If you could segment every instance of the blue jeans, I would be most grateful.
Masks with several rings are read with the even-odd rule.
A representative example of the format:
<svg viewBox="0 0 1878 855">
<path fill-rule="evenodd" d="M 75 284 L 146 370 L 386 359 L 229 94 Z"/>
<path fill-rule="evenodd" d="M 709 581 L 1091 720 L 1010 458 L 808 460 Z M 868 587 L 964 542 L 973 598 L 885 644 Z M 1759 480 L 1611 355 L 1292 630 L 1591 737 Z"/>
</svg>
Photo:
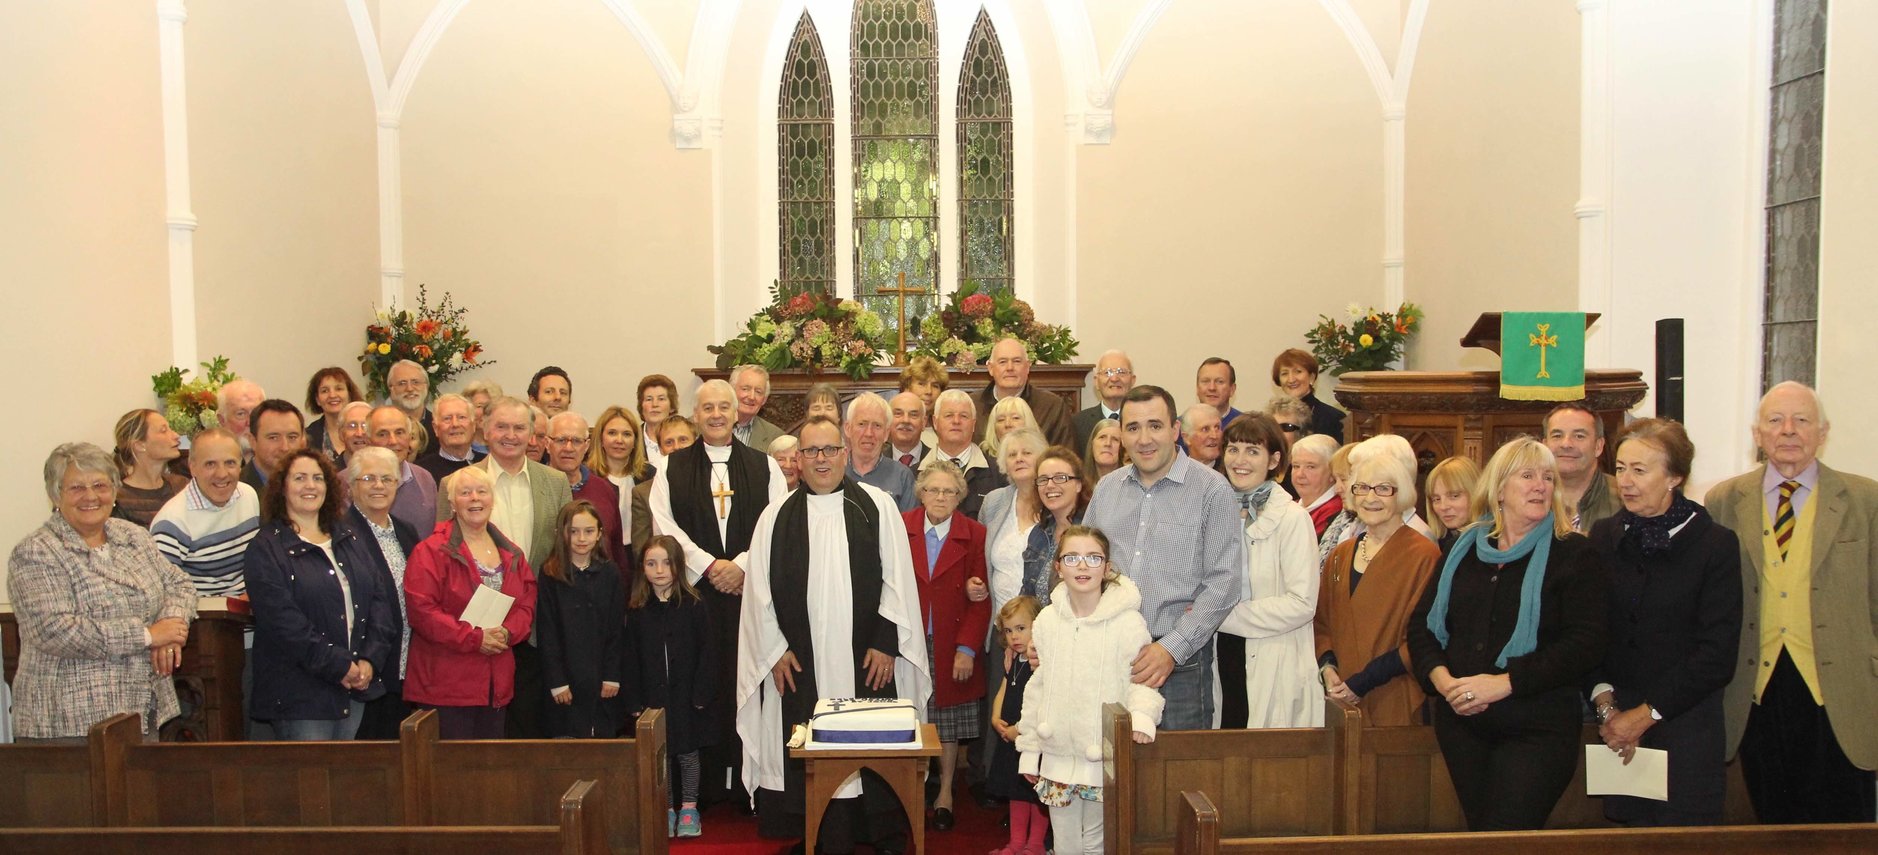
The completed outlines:
<svg viewBox="0 0 1878 855">
<path fill-rule="evenodd" d="M 1206 644 L 1186 662 L 1177 664 L 1159 691 L 1166 702 L 1159 730 L 1190 730 L 1211 729 L 1213 720 L 1214 702 L 1212 688 L 1213 680 L 1214 642 L 1210 636 Z"/>
<path fill-rule="evenodd" d="M 349 741 L 354 739 L 364 714 L 365 703 L 355 700 L 351 700 L 346 716 L 333 720 L 276 720 L 272 722 L 275 738 L 279 741 Z"/>
</svg>

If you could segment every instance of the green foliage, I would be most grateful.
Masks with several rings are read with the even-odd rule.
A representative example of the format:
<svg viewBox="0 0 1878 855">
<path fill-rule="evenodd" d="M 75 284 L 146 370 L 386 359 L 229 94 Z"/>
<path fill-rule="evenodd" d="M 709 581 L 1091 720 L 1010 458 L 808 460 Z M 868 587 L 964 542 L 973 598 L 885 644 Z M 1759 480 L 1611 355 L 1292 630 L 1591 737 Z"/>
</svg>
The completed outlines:
<svg viewBox="0 0 1878 855">
<path fill-rule="evenodd" d="M 911 354 L 929 356 L 955 368 L 968 368 L 984 362 L 999 339 L 1010 337 L 1023 341 L 1032 362 L 1044 364 L 1066 363 L 1076 355 L 1079 343 L 1066 326 L 1039 323 L 1031 306 L 1008 291 L 986 292 L 977 281 L 967 281 L 953 293 L 941 311 L 919 320 L 920 342 Z"/>
</svg>

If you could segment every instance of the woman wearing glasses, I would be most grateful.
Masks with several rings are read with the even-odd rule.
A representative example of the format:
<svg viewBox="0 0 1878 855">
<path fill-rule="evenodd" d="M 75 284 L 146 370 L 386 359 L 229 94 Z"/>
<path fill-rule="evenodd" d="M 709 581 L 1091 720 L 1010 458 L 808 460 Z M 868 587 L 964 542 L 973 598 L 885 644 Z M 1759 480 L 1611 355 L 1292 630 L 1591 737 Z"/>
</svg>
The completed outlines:
<svg viewBox="0 0 1878 855">
<path fill-rule="evenodd" d="M 1042 513 L 1036 526 L 1030 530 L 1024 557 L 1024 572 L 1020 594 L 1037 598 L 1042 606 L 1048 606 L 1051 586 L 1056 582 L 1053 565 L 1058 533 L 1080 523 L 1093 489 L 1084 480 L 1082 462 L 1074 452 L 1062 446 L 1052 446 L 1037 461 L 1034 481 Z"/>
<path fill-rule="evenodd" d="M 953 827 L 953 783 L 958 761 L 958 743 L 981 737 L 983 721 L 978 705 L 987 692 L 980 665 L 991 614 L 985 591 L 986 528 L 956 511 L 966 488 L 964 475 L 951 461 L 936 460 L 921 470 L 915 488 L 922 506 L 906 511 L 903 517 L 910 544 L 923 619 L 926 626 L 934 678 L 932 695 L 928 704 L 928 720 L 935 723 L 942 744 L 940 788 L 934 803 L 933 829 L 945 832 Z"/>
<path fill-rule="evenodd" d="M 1423 689 L 1409 676 L 1406 637 L 1409 620 L 1433 574 L 1441 553 L 1432 541 L 1404 524 L 1403 511 L 1416 505 L 1415 473 L 1395 455 L 1374 455 L 1354 466 L 1348 490 L 1356 517 L 1365 527 L 1360 535 L 1335 547 L 1321 570 L 1315 625 L 1315 643 L 1320 675 L 1327 695 L 1359 705 L 1369 726 L 1402 726 L 1422 723 Z"/>
</svg>

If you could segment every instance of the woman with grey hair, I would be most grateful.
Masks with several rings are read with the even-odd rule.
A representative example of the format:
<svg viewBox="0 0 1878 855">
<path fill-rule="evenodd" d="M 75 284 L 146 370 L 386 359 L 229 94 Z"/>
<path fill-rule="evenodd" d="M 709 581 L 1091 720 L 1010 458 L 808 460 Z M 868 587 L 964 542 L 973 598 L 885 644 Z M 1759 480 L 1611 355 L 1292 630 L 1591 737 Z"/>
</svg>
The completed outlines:
<svg viewBox="0 0 1878 855">
<path fill-rule="evenodd" d="M 18 623 L 22 646 L 14 684 L 13 723 L 19 741 L 83 743 L 91 725 L 120 712 L 140 715 L 145 741 L 154 741 L 160 725 L 180 713 L 171 675 L 178 666 L 196 610 L 196 591 L 185 575 L 162 556 L 146 529 L 112 516 L 119 479 L 113 457 L 91 443 L 66 443 L 55 448 L 44 464 L 45 488 L 54 513 L 15 547 L 9 561 L 8 591 Z"/>
<path fill-rule="evenodd" d="M 411 629 L 406 618 L 404 580 L 407 560 L 423 537 L 408 523 L 390 515 L 398 491 L 401 468 L 395 452 L 374 446 L 355 452 L 351 466 L 345 473 L 351 503 L 346 515 L 356 532 L 371 535 L 376 547 L 373 551 L 375 569 L 390 585 L 395 594 L 396 633 L 399 638 L 398 654 L 381 674 L 386 694 L 367 702 L 357 739 L 397 739 L 401 722 L 410 711 L 402 699 L 403 677 L 407 663 Z"/>
</svg>

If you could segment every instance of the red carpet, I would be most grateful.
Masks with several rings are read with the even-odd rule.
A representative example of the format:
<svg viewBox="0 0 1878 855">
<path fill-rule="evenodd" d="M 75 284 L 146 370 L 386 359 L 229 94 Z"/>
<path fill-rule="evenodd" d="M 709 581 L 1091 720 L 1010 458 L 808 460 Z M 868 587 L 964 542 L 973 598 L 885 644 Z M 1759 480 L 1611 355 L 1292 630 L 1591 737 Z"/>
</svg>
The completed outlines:
<svg viewBox="0 0 1878 855">
<path fill-rule="evenodd" d="M 703 818 L 704 831 L 702 837 L 671 840 L 671 850 L 684 855 L 783 855 L 795 841 L 763 840 L 756 835 L 756 818 L 739 816 L 729 805 L 718 805 L 706 811 Z M 961 777 L 958 783 L 954 809 L 956 824 L 952 831 L 940 832 L 928 827 L 926 833 L 927 852 L 933 855 L 984 855 L 1008 842 L 1008 833 L 1000 826 L 1006 810 L 1003 806 L 990 810 L 979 809 L 966 790 Z M 869 849 L 863 846 L 858 852 L 869 853 Z"/>
</svg>

